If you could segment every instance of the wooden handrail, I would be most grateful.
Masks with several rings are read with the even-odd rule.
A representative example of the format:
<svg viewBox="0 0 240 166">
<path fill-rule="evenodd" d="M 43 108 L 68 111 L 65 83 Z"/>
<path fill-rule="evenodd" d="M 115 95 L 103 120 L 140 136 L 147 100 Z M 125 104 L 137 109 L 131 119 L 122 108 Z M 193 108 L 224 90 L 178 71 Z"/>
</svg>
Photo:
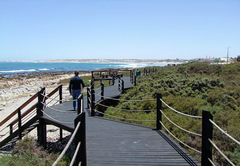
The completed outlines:
<svg viewBox="0 0 240 166">
<path fill-rule="evenodd" d="M 19 109 L 23 109 L 25 107 L 31 102 L 35 99 L 37 98 L 38 94 L 37 92 L 34 96 L 33 96 L 23 104 L 19 107 L 7 117 L 1 122 L 0 123 L 0 127 L 15 115 L 17 114 Z"/>
<path fill-rule="evenodd" d="M 31 107 L 25 112 L 20 116 L 23 118 L 32 111 L 37 108 L 38 103 L 35 104 Z M 15 125 L 18 121 L 18 119 L 15 119 L 13 122 L 8 125 L 8 126 L 13 125 Z"/>
<path fill-rule="evenodd" d="M 34 104 L 33 106 L 23 113 L 21 117 L 23 118 L 32 111 L 37 108 L 38 103 Z M 62 85 L 59 86 L 53 90 L 50 94 L 47 95 L 47 97 L 50 97 L 56 93 L 61 86 Z M 11 124 L 13 125 L 17 123 L 18 119 L 15 119 Z M 47 98 L 46 99 L 47 101 Z"/>
<path fill-rule="evenodd" d="M 36 94 L 32 96 L 32 97 L 19 107 L 7 117 L 1 122 L 0 123 L 0 127 L 4 124 L 10 119 L 17 114 L 19 109 L 22 110 L 24 108 L 35 99 L 38 97 L 38 91 Z M 37 104 L 34 104 L 33 106 L 24 113 L 22 114 L 23 118 L 25 116 L 37 107 Z M 56 88 L 51 92 L 46 96 L 50 97 L 56 93 L 62 85 L 60 85 Z M 11 124 L 15 124 L 17 120 L 18 119 L 14 120 Z"/>
<path fill-rule="evenodd" d="M 35 99 L 38 97 L 38 93 L 37 93 L 33 96 L 27 101 L 18 108 L 21 109 L 21 110 L 25 107 Z"/>
<path fill-rule="evenodd" d="M 46 96 L 49 97 L 50 97 L 56 93 L 62 85 L 60 85 L 51 92 Z"/>
</svg>

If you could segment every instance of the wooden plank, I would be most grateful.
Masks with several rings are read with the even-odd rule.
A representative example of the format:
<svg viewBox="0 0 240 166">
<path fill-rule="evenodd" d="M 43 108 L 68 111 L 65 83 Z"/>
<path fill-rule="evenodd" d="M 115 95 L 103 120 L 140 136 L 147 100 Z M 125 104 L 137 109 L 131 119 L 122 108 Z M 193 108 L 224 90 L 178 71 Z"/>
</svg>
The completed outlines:
<svg viewBox="0 0 240 166">
<path fill-rule="evenodd" d="M 60 124 L 56 126 L 62 125 L 67 127 L 68 128 L 74 129 L 74 119 L 75 119 L 77 115 L 77 111 L 75 111 L 73 110 L 73 106 L 72 102 L 63 102 L 65 103 L 55 105 L 50 108 L 45 108 L 44 113 L 48 114 L 47 115 L 43 114 L 43 117 L 46 119 L 50 119 L 48 120 L 55 121 L 57 123 L 59 123 Z"/>
<path fill-rule="evenodd" d="M 170 165 L 174 166 L 179 165 L 198 165 L 193 162 L 190 162 L 186 160 L 173 148 L 171 144 L 170 144 L 154 130 L 150 128 L 109 120 L 97 117 L 87 117 L 87 158 L 87 163 L 92 166 L 99 165 L 164 165 Z"/>
</svg>

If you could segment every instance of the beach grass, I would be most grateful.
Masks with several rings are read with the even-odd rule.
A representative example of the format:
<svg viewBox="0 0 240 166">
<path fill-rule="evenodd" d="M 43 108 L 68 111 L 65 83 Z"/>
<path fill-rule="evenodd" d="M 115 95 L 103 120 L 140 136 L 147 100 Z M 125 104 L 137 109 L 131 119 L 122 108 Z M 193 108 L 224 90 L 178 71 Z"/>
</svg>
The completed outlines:
<svg viewBox="0 0 240 166">
<path fill-rule="evenodd" d="M 4 155 L 4 154 L 0 156 L 0 165 L 9 165 L 13 166 L 26 165 L 43 166 L 41 165 L 47 166 L 51 166 L 60 154 L 56 153 L 49 153 L 45 150 L 43 150 L 43 148 L 37 146 L 36 143 L 35 139 L 32 137 L 25 137 L 24 139 L 18 142 L 11 153 L 11 154 Z M 65 155 L 62 160 L 58 163 L 59 166 L 63 166 L 71 164 L 70 163 L 70 157 L 66 155 Z"/>
</svg>

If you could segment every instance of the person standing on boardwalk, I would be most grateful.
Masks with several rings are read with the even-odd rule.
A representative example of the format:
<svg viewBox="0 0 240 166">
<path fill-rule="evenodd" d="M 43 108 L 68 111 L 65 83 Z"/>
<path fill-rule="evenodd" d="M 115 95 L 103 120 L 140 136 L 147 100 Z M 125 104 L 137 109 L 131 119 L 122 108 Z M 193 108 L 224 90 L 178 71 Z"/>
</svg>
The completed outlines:
<svg viewBox="0 0 240 166">
<path fill-rule="evenodd" d="M 136 71 L 136 79 L 139 75 L 140 77 L 140 72 L 138 68 Z"/>
<path fill-rule="evenodd" d="M 73 96 L 73 107 L 76 112 L 78 108 L 78 104 L 76 100 L 77 100 L 81 93 L 81 85 L 83 89 L 85 86 L 85 85 L 82 78 L 78 76 L 80 74 L 78 73 L 80 72 L 76 71 L 74 72 L 75 76 L 70 79 L 69 86 L 69 91 L 72 96 Z"/>
</svg>

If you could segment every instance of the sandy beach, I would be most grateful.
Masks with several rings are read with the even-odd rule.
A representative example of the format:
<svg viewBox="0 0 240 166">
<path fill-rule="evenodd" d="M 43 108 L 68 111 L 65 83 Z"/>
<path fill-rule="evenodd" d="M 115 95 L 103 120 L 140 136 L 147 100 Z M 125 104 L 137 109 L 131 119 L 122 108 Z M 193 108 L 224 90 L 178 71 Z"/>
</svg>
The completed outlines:
<svg viewBox="0 0 240 166">
<path fill-rule="evenodd" d="M 33 75 L 35 74 L 21 76 L 22 75 L 5 78 L 4 77 L 0 78 L 0 122 L 6 118 L 8 116 L 31 97 L 33 95 L 38 92 L 41 88 L 45 87 L 47 92 L 48 93 L 52 91 L 54 89 L 59 85 L 60 85 L 60 80 L 68 79 L 72 77 L 73 76 L 73 72 L 59 72 L 55 73 L 44 73 Z M 58 128 L 57 128 L 53 126 L 47 126 L 48 136 L 48 141 L 55 141 L 59 139 L 59 133 Z M 64 84 L 63 85 L 63 100 L 69 100 L 71 97 L 69 93 L 68 87 L 68 83 Z M 36 136 L 36 130 L 34 130 L 29 134 L 32 136 Z M 80 76 L 86 75 L 90 75 L 87 73 L 80 73 Z M 67 132 L 63 132 L 64 137 L 65 136 L 70 134 Z"/>
</svg>

